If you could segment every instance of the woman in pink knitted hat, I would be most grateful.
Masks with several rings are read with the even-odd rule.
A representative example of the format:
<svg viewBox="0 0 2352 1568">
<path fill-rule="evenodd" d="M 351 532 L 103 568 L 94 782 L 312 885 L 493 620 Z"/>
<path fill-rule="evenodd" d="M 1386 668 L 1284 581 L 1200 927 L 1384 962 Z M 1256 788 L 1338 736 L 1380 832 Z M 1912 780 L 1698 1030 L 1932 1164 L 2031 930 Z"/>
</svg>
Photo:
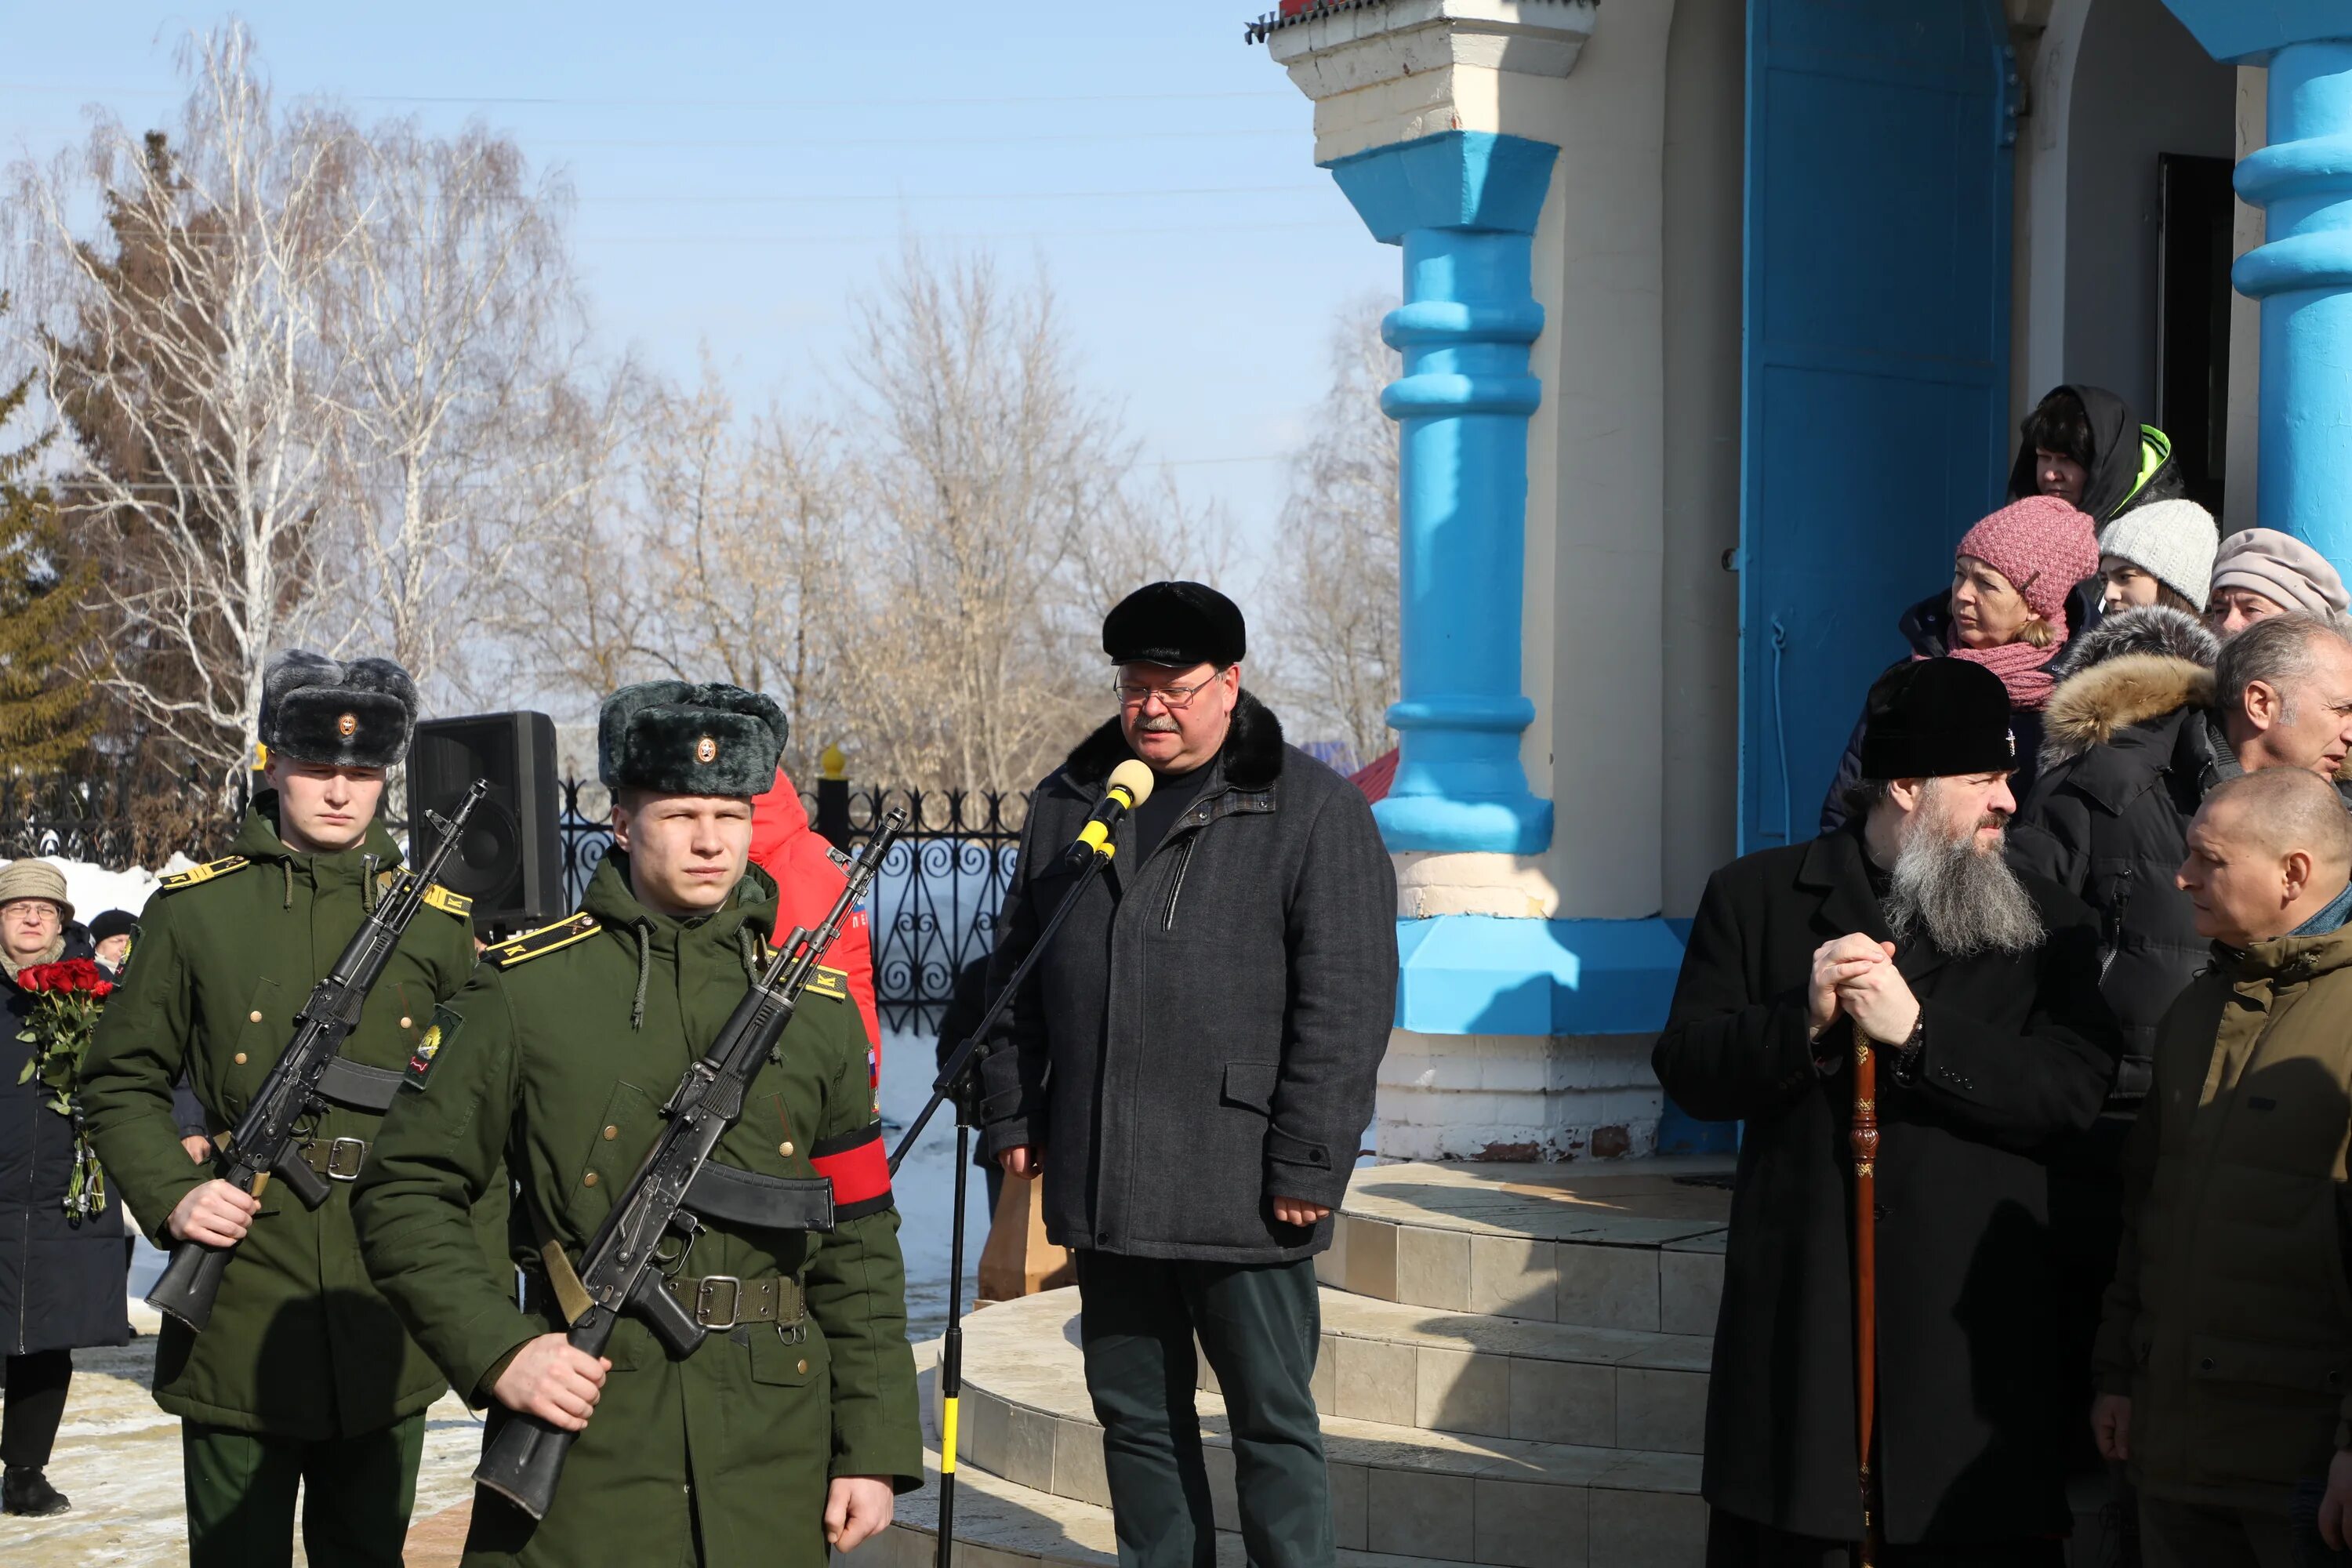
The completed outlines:
<svg viewBox="0 0 2352 1568">
<path fill-rule="evenodd" d="M 1938 617 L 1929 605 L 1916 606 L 1904 617 L 1904 628 L 1913 644 L 1913 658 L 1956 657 L 1983 665 L 2001 679 L 2010 696 L 2018 763 L 2011 786 L 2020 796 L 2031 784 L 2040 749 L 2042 711 L 2056 684 L 2048 668 L 2070 635 L 2066 601 L 2077 584 L 2097 574 L 2100 552 L 2090 517 L 2053 494 L 2021 498 L 1978 521 L 1962 539 L 1956 554 L 1952 584 Z M 1822 831 L 1833 831 L 1847 819 L 1845 795 L 1860 779 L 1860 729 L 1858 725 L 1822 807 Z"/>
</svg>

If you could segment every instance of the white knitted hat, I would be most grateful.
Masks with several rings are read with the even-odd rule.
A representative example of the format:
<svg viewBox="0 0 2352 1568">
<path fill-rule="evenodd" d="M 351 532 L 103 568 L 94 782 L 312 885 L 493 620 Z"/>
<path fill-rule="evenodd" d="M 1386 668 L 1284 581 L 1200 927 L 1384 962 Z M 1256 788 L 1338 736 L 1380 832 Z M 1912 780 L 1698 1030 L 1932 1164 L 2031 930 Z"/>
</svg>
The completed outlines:
<svg viewBox="0 0 2352 1568">
<path fill-rule="evenodd" d="M 2098 538 L 2101 555 L 2118 557 L 2138 566 L 2183 596 L 2200 612 L 2205 607 L 2219 541 L 2218 526 L 2211 513 L 2189 500 L 2174 498 L 2155 500 L 2131 510 L 2107 524 Z"/>
</svg>

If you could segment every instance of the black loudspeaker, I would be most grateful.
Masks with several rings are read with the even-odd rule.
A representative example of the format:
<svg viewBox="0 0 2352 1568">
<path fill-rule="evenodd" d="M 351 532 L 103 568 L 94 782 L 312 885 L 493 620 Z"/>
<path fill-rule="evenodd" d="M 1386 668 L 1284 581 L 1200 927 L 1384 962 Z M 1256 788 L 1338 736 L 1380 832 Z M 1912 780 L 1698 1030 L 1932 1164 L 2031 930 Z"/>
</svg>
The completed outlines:
<svg viewBox="0 0 2352 1568">
<path fill-rule="evenodd" d="M 488 790 L 469 818 L 466 834 L 440 880 L 453 891 L 471 898 L 476 932 L 488 941 L 551 922 L 567 912 L 559 829 L 560 803 L 554 725 L 543 712 L 518 711 L 431 721 L 417 724 L 407 766 L 412 847 L 428 843 L 425 808 L 447 816 L 477 778 L 488 782 Z"/>
</svg>

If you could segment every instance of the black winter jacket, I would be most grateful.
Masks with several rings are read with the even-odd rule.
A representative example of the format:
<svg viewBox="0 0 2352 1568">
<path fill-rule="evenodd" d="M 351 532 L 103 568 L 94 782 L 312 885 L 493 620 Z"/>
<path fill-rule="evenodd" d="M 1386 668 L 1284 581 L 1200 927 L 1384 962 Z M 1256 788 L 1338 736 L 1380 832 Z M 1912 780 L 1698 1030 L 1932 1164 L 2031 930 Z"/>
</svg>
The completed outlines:
<svg viewBox="0 0 2352 1568">
<path fill-rule="evenodd" d="M 2125 1056 L 2114 1094 L 2114 1109 L 2128 1109 L 2146 1093 L 2156 1026 L 2168 1005 L 2210 957 L 2210 942 L 2196 932 L 2191 905 L 2172 879 L 2185 857 L 2185 834 L 2209 784 L 2222 767 L 2210 723 L 2218 642 L 2198 619 L 2158 605 L 2113 616 L 2070 647 L 2059 669 L 2061 684 L 2046 709 L 2041 778 L 2024 797 L 2011 838 L 2011 864 L 2055 881 L 2088 902 L 2099 918 L 2102 990 L 2126 1032 Z"/>
<path fill-rule="evenodd" d="M 1138 854 L 1131 819 L 1113 830 L 1114 859 L 1089 885 L 996 1031 L 982 1080 L 989 1153 L 1026 1143 L 1042 1150 L 1044 1219 L 1049 1238 L 1066 1246 L 1141 1257 L 1266 1264 L 1310 1256 L 1329 1245 L 1330 1220 L 1305 1228 L 1276 1221 L 1270 1201 L 1278 1195 L 1337 1208 L 1348 1186 L 1393 1017 L 1398 960 L 1394 871 L 1365 800 L 1349 782 L 1284 742 L 1275 715 L 1244 691 L 1227 739 L 1198 798 L 1150 852 Z M 1062 856 L 1100 798 L 1110 768 L 1132 754 L 1115 719 L 1084 742 L 1034 793 L 1013 880 L 1001 914 L 991 989 L 1005 983 L 1076 878 Z"/>
<path fill-rule="evenodd" d="M 2058 1378 L 2059 1351 L 2049 1327 L 2060 1286 L 2047 1225 L 2047 1171 L 2037 1155 L 2053 1135 L 2093 1121 L 2113 1073 L 2118 1036 L 2095 986 L 2095 928 L 2090 911 L 2062 888 L 2026 878 L 2049 936 L 2038 951 L 1948 958 L 1923 936 L 1901 945 L 1896 963 L 1923 1006 L 1924 1050 L 1915 1084 L 1878 1071 L 1877 1233 L 1880 1472 L 1885 1539 L 1894 1544 L 2000 1542 L 2063 1533 L 2069 1521 L 2062 1456 L 2084 1405 Z M 1708 1396 L 1702 1495 L 1717 1509 L 1787 1531 L 1832 1540 L 1858 1540 L 1850 1128 L 1853 1088 L 1850 1046 L 1840 1045 L 1820 1068 L 1807 1037 L 1805 987 L 1817 946 L 1849 932 L 1890 941 L 1857 831 L 1752 854 L 1716 872 L 1703 895 L 1654 1065 L 1667 1095 L 1695 1116 L 1744 1120 Z"/>
<path fill-rule="evenodd" d="M 0 994 L 5 994 L 6 1017 L 0 1025 L 0 1354 L 19 1355 L 65 1348 L 123 1344 L 128 1339 L 125 1236 L 121 1196 L 110 1189 L 106 1208 L 75 1225 L 63 1209 L 75 1153 L 71 1123 L 48 1107 L 49 1091 L 37 1081 L 19 1082 L 33 1047 L 17 1037 L 30 1014 L 31 997 L 0 970 Z M 61 959 L 91 958 L 94 950 L 82 926 L 68 926 Z"/>
</svg>

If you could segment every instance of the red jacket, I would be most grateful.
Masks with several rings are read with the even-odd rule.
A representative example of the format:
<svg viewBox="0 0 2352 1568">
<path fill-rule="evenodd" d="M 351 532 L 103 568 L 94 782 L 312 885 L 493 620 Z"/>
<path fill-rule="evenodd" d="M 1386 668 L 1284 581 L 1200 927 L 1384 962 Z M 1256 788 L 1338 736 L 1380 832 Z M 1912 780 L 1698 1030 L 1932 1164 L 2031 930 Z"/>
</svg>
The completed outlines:
<svg viewBox="0 0 2352 1568">
<path fill-rule="evenodd" d="M 780 767 L 773 788 L 754 799 L 754 824 L 750 853 L 751 861 L 769 873 L 780 889 L 776 936 L 780 940 L 795 925 L 814 928 L 825 917 L 845 884 L 845 873 L 833 857 L 830 846 L 814 831 L 794 784 Z M 872 968 L 871 940 L 866 914 L 862 908 L 853 911 L 825 959 L 827 966 L 845 972 L 848 987 L 864 1019 L 870 1046 L 875 1047 L 877 1076 L 879 1032 Z"/>
</svg>

